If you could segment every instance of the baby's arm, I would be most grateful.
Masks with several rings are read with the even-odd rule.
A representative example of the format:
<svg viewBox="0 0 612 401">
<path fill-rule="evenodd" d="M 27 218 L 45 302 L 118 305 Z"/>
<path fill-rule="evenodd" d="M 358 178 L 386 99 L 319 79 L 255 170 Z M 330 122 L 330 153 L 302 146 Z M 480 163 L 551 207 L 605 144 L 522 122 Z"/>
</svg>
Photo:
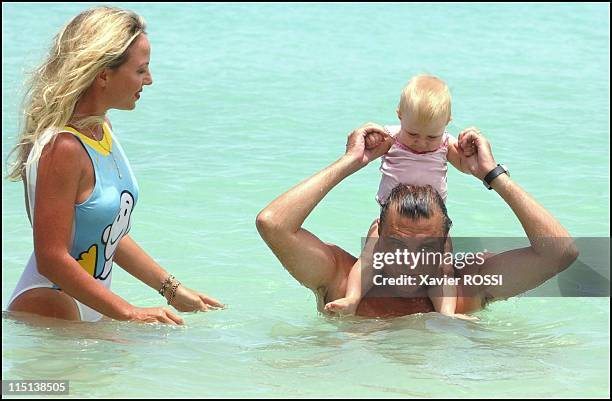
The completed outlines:
<svg viewBox="0 0 612 401">
<path fill-rule="evenodd" d="M 364 250 L 359 258 L 352 267 L 348 277 L 346 293 L 344 298 L 340 298 L 325 305 L 324 311 L 331 313 L 339 313 L 345 315 L 351 315 L 355 314 L 357 307 L 363 296 L 371 289 L 372 285 L 373 270 L 371 261 L 374 248 L 378 238 L 378 224 L 376 220 L 370 227 Z"/>
<path fill-rule="evenodd" d="M 352 267 L 348 277 L 345 297 L 330 302 L 325 305 L 324 311 L 330 313 L 337 313 L 343 315 L 354 315 L 361 299 L 362 299 L 362 268 L 361 263 L 363 259 L 359 258 Z M 367 289 L 364 289 L 363 293 L 367 293 Z M 368 279 L 364 281 L 367 283 Z"/>
<path fill-rule="evenodd" d="M 457 290 L 455 285 L 448 284 L 436 287 L 430 287 L 429 291 L 429 296 L 433 304 L 436 311 L 444 315 L 465 320 L 478 320 L 477 318 L 455 313 L 456 311 Z M 441 276 L 451 280 L 454 276 L 454 269 L 452 264 L 443 264 L 441 267 Z M 448 237 L 445 246 L 445 254 L 452 251 L 452 242 L 450 237 Z"/>
<path fill-rule="evenodd" d="M 429 294 L 436 311 L 447 316 L 452 316 L 455 314 L 456 302 L 456 287 L 453 285 L 441 285 L 443 286 L 430 287 Z M 442 264 L 440 267 L 441 272 L 440 276 L 450 279 L 454 277 L 454 273 L 452 264 Z M 452 252 L 452 245 L 450 237 L 448 237 L 445 243 L 444 256 L 448 252 Z"/>
</svg>

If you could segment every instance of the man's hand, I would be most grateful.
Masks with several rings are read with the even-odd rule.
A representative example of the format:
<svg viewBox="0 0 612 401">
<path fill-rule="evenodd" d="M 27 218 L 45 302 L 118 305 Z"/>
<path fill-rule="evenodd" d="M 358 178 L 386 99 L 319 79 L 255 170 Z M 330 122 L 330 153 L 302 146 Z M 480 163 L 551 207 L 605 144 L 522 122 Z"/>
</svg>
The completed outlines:
<svg viewBox="0 0 612 401">
<path fill-rule="evenodd" d="M 359 168 L 366 165 L 371 161 L 376 159 L 384 154 L 389 150 L 395 140 L 386 132 L 382 126 L 372 123 L 368 123 L 351 132 L 347 139 L 346 152 L 346 156 L 358 164 Z"/>
<path fill-rule="evenodd" d="M 464 130 L 459 134 L 458 143 L 459 156 L 463 166 L 467 166 L 471 174 L 481 180 L 492 170 L 497 166 L 492 154 L 490 145 L 486 138 L 482 135 L 478 129 L 473 126 Z"/>
</svg>

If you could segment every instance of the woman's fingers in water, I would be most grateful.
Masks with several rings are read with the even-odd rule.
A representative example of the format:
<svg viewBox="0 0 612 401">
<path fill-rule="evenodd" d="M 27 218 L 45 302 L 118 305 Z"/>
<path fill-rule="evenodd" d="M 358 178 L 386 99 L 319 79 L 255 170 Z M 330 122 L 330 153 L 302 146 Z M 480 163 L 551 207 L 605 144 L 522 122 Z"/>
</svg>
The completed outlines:
<svg viewBox="0 0 612 401">
<path fill-rule="evenodd" d="M 135 308 L 132 314 L 132 318 L 129 320 L 144 323 L 162 323 L 174 325 L 181 325 L 184 323 L 182 318 L 175 314 L 169 310 L 164 308 Z"/>
<path fill-rule="evenodd" d="M 213 298 L 203 294 L 200 294 L 200 298 L 205 305 L 209 308 L 214 309 L 221 309 L 225 307 L 221 302 Z"/>
<path fill-rule="evenodd" d="M 169 320 L 168 323 L 173 324 L 179 325 L 183 325 L 184 323 L 183 319 L 177 315 L 170 311 L 166 309 L 162 309 L 165 313 L 165 317 Z"/>
</svg>

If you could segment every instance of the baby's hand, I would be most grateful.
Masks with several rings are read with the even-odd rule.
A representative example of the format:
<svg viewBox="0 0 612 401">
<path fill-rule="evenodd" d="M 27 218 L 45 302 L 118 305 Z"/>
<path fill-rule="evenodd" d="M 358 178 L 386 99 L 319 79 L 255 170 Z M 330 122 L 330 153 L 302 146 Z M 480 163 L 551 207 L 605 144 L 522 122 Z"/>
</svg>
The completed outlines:
<svg viewBox="0 0 612 401">
<path fill-rule="evenodd" d="M 470 157 L 476 153 L 476 146 L 471 142 L 464 139 L 464 135 L 468 134 L 469 132 L 480 133 L 480 131 L 475 127 L 472 127 L 465 129 L 459 134 L 458 139 L 458 145 L 459 147 L 466 157 Z"/>
<path fill-rule="evenodd" d="M 376 147 L 381 143 L 385 140 L 384 139 L 382 135 L 378 133 L 370 133 L 366 135 L 365 140 L 365 145 L 366 149 L 371 149 Z"/>
<path fill-rule="evenodd" d="M 340 315 L 354 315 L 360 300 L 356 300 L 349 298 L 341 298 L 334 301 L 327 303 L 324 308 L 324 312 L 331 314 L 336 313 Z"/>
<path fill-rule="evenodd" d="M 467 316 L 469 315 L 455 313 L 455 314 L 452 315 L 452 317 L 457 318 L 462 320 L 473 321 L 479 321 L 479 319 L 477 317 L 473 316 Z"/>
</svg>

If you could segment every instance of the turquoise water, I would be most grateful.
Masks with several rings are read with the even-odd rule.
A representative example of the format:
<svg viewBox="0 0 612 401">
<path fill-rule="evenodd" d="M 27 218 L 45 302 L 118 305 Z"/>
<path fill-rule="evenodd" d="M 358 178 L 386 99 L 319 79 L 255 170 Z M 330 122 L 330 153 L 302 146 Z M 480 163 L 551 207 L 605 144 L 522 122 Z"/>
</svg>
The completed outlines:
<svg viewBox="0 0 612 401">
<path fill-rule="evenodd" d="M 574 236 L 610 237 L 610 17 L 608 4 L 564 5 L 349 5 L 197 5 L 119 4 L 145 16 L 152 48 L 153 86 L 145 88 L 135 112 L 111 111 L 110 116 L 138 179 L 141 191 L 131 234 L 156 260 L 185 283 L 228 304 L 228 309 L 204 314 L 183 314 L 185 327 L 147 326 L 116 322 L 66 324 L 39 328 L 2 318 L 2 379 L 71 379 L 71 394 L 87 397 L 113 396 L 392 397 L 540 397 L 609 396 L 610 298 L 517 298 L 493 304 L 479 314 L 480 323 L 453 321 L 432 313 L 389 320 L 354 321 L 317 316 L 314 296 L 292 279 L 260 239 L 254 225 L 256 213 L 281 192 L 334 161 L 343 151 L 347 132 L 364 122 L 394 123 L 398 93 L 411 75 L 427 71 L 446 79 L 454 96 L 452 133 L 475 124 L 489 137 L 497 160 L 509 165 L 514 179 L 553 213 Z M 88 5 L 76 4 L 2 5 L 2 160 L 14 143 L 24 72 L 36 65 L 60 26 Z M 312 232 L 355 253 L 377 208 L 374 199 L 379 177 L 376 162 L 339 185 L 321 203 L 305 224 Z M 473 178 L 450 170 L 448 206 L 455 236 L 523 236 L 520 224 L 502 201 Z M 5 306 L 32 249 L 31 232 L 23 206 L 22 185 L 2 182 L 2 302 Z M 113 290 L 137 306 L 162 306 L 160 295 L 115 267 Z"/>
</svg>

